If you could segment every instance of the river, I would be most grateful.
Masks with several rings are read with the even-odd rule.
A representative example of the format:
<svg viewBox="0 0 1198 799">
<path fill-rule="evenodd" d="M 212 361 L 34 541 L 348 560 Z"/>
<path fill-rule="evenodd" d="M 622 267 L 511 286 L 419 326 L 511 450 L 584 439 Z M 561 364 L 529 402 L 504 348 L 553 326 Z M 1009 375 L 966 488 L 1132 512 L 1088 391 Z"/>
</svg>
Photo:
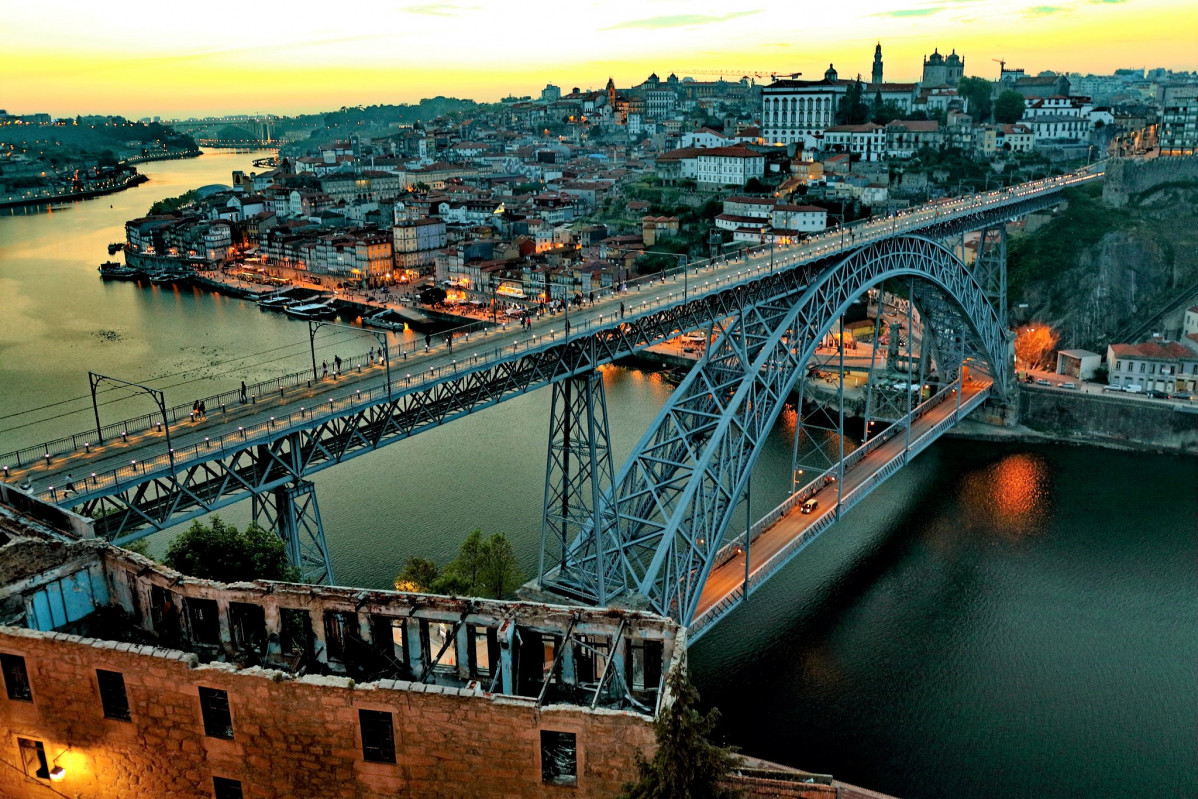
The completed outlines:
<svg viewBox="0 0 1198 799">
<path fill-rule="evenodd" d="M 1168 798 L 1198 795 L 1193 732 L 1198 729 L 1198 574 L 1198 461 L 1091 449 L 942 440 L 885 484 L 693 648 L 690 660 L 705 702 L 721 710 L 720 735 L 746 752 L 905 797 L 1093 796 L 1120 790 Z M 144 214 L 153 201 L 208 183 L 229 183 L 231 169 L 250 169 L 251 155 L 209 153 L 197 159 L 143 165 L 151 181 L 135 189 L 51 211 L 16 211 L 0 219 L 0 452 L 91 426 L 88 370 L 166 389 L 167 402 L 176 403 L 305 366 L 308 342 L 304 325 L 258 310 L 250 303 L 195 291 L 101 282 L 95 268 L 128 219 Z M 385 587 L 410 554 L 446 562 L 473 527 L 509 535 L 529 575 L 534 572 L 540 525 L 549 394 L 540 390 L 332 469 L 315 477 L 337 582 Z M 671 391 L 656 375 L 611 367 L 604 370 L 616 462 L 625 457 Z M 762 512 L 781 498 L 787 483 L 794 414 L 784 414 L 753 474 L 754 509 Z M 133 396 L 101 408 L 105 421 L 150 410 L 148 399 Z M 151 552 L 162 553 L 170 532 L 151 537 Z M 244 502 L 224 515 L 244 524 Z M 326 345 L 348 347 L 353 333 Z"/>
</svg>

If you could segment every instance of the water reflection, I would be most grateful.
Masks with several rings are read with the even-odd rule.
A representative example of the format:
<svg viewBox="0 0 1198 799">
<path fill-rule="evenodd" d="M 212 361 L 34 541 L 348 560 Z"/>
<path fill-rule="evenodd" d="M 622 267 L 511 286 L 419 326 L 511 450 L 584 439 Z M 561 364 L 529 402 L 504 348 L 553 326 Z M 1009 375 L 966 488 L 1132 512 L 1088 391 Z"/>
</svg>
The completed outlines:
<svg viewBox="0 0 1198 799">
<path fill-rule="evenodd" d="M 989 467 L 966 475 L 962 482 L 960 507 L 969 530 L 988 529 L 1008 539 L 1020 539 L 1042 530 L 1049 510 L 1050 493 L 1049 472 L 1041 455 L 1030 453 L 1014 453 L 1008 455 Z"/>
</svg>

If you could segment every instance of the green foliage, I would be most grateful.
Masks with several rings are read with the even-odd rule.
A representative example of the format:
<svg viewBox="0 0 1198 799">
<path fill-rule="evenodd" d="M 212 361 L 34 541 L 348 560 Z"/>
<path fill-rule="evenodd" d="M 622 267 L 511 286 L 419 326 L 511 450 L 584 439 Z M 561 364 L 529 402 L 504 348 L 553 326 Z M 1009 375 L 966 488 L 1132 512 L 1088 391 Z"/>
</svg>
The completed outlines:
<svg viewBox="0 0 1198 799">
<path fill-rule="evenodd" d="M 1008 245 L 1008 294 L 1012 301 L 1021 297 L 1029 284 L 1039 280 L 1050 279 L 1074 264 L 1078 253 L 1096 243 L 1107 233 L 1120 229 L 1126 224 L 1127 214 L 1118 210 L 1108 208 L 1101 203 L 1101 184 L 1089 184 L 1082 187 L 1066 190 L 1064 195 L 1069 205 L 1048 224 L 1033 233 L 1013 238 Z"/>
<path fill-rule="evenodd" d="M 541 184 L 534 182 L 518 183 L 513 189 L 513 193 L 516 195 L 533 194 L 537 193 L 541 188 Z"/>
<path fill-rule="evenodd" d="M 674 670 L 667 677 L 667 688 L 673 695 L 673 702 L 662 711 L 655 723 L 657 750 L 652 761 L 637 757 L 637 779 L 624 786 L 620 799 L 733 799 L 741 794 L 720 783 L 735 769 L 737 760 L 731 750 L 712 744 L 708 737 L 718 722 L 718 711 L 714 710 L 703 716 L 698 709 L 698 693 L 682 670 Z"/>
<path fill-rule="evenodd" d="M 888 101 L 881 104 L 875 103 L 871 111 L 871 116 L 870 120 L 876 124 L 883 125 L 889 124 L 892 121 L 903 118 L 903 110 L 893 101 Z"/>
<path fill-rule="evenodd" d="M 993 114 L 996 121 L 1006 124 L 1013 124 L 1019 121 L 1023 114 L 1025 107 L 1024 97 L 1016 91 L 1008 90 L 1001 93 L 994 102 Z"/>
<path fill-rule="evenodd" d="M 396 590 L 491 598 L 504 598 L 512 594 L 525 580 L 509 540 L 501 533 L 495 533 L 485 539 L 480 529 L 476 529 L 467 536 L 460 547 L 457 557 L 440 571 L 431 560 L 417 557 L 410 557 L 395 581 Z"/>
<path fill-rule="evenodd" d="M 194 202 L 198 197 L 198 193 L 194 190 L 189 190 L 183 194 L 173 197 L 163 199 L 154 203 L 150 208 L 148 214 L 151 215 L 168 213 L 176 211 Z"/>
<path fill-rule="evenodd" d="M 416 556 L 411 556 L 406 561 L 403 569 L 395 580 L 395 590 L 418 593 L 428 591 L 431 586 L 438 576 L 438 568 L 433 561 Z"/>
<path fill-rule="evenodd" d="M 229 583 L 260 579 L 288 581 L 298 580 L 300 576 L 297 569 L 288 563 L 285 543 L 275 535 L 252 524 L 242 531 L 213 515 L 210 526 L 197 520 L 171 543 L 166 552 L 165 564 L 179 572 L 195 577 Z"/>
<path fill-rule="evenodd" d="M 743 191 L 749 194 L 764 194 L 770 192 L 770 187 L 761 182 L 757 177 L 752 177 L 744 184 Z"/>
<path fill-rule="evenodd" d="M 866 103 L 864 87 L 860 81 L 855 81 L 849 84 L 845 95 L 839 102 L 836 113 L 837 124 L 863 124 L 870 116 L 870 106 Z"/>
<path fill-rule="evenodd" d="M 969 111 L 975 121 L 981 123 L 989 121 L 993 111 L 991 98 L 994 85 L 983 77 L 962 77 L 957 88 L 959 95 L 967 99 Z"/>
</svg>

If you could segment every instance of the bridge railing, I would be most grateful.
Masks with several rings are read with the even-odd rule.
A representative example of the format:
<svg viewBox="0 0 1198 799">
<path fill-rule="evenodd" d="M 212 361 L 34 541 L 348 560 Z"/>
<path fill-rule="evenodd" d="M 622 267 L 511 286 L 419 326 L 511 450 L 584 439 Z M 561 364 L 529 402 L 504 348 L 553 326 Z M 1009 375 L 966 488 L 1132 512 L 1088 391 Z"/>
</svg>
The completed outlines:
<svg viewBox="0 0 1198 799">
<path fill-rule="evenodd" d="M 628 322 L 666 306 L 678 305 L 682 294 L 689 301 L 775 271 L 833 256 L 840 252 L 975 212 L 979 208 L 973 197 L 939 206 L 928 219 L 925 207 L 875 223 L 859 238 L 840 229 L 824 231 L 795 244 L 751 247 L 736 254 L 686 264 L 595 291 L 597 301 L 611 304 L 624 303 Z M 86 452 L 99 437 L 106 440 L 159 429 L 160 414 L 148 414 L 103 425 L 98 436 L 89 430 L 0 454 L 0 467 L 23 468 L 58 457 Z M 422 346 L 419 341 L 388 346 L 392 364 L 425 354 L 442 355 L 452 349 L 452 341 L 475 334 L 488 335 L 493 323 L 473 322 L 438 334 L 437 346 Z M 277 391 L 284 394 L 287 388 L 310 387 L 314 380 L 307 369 L 247 386 L 247 403 Z M 566 331 L 553 328 L 541 333 L 541 321 L 535 334 L 530 331 L 528 339 L 494 350 L 494 358 L 505 358 L 529 350 L 553 345 Z M 1028 196 L 1017 191 L 1046 193 L 1058 191 L 1067 179 L 1055 178 L 1000 192 L 999 205 L 1006 199 L 1025 200 Z M 624 318 L 617 310 L 571 324 L 570 337 L 610 325 Z M 213 413 L 219 408 L 222 413 L 240 403 L 240 389 L 201 398 Z M 170 407 L 166 412 L 172 424 L 191 418 L 191 409 L 186 403 Z M 635 297 L 667 281 L 674 284 L 673 290 L 637 302 Z M 369 353 L 363 352 L 347 360 L 358 370 L 368 361 Z M 1096 173 L 1070 178 L 1075 182 L 1094 178 Z M 769 259 L 753 265 L 748 259 L 768 255 Z M 434 379 L 440 372 L 435 367 L 432 371 Z"/>
</svg>

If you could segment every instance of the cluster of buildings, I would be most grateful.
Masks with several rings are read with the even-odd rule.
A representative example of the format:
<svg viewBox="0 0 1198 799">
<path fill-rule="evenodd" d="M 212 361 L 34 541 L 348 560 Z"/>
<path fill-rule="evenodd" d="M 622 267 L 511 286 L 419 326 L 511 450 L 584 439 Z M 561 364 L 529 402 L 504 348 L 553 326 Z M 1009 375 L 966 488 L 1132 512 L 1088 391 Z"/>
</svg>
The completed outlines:
<svg viewBox="0 0 1198 799">
<path fill-rule="evenodd" d="M 633 275 L 638 257 L 671 237 L 687 238 L 690 255 L 709 255 L 723 247 L 794 239 L 835 222 L 845 203 L 889 210 L 928 196 L 937 177 L 918 167 L 920 152 L 951 149 L 980 160 L 1010 159 L 1031 152 L 1101 157 L 1112 136 L 1132 125 L 1188 135 L 1191 89 L 1167 90 L 1168 108 L 1100 106 L 1073 91 L 1069 77 L 1052 73 L 1030 76 L 1004 65 L 991 95 L 1014 91 L 1025 99 L 1018 123 L 980 123 L 960 87 L 966 60 L 954 51 L 925 56 L 919 82 L 888 83 L 878 43 L 870 81 L 842 79 L 832 64 L 820 80 L 800 80 L 796 74 L 759 85 L 751 79 L 706 81 L 652 74 L 640 84 L 619 89 L 611 79 L 601 91 L 547 85 L 538 98 L 513 98 L 460 119 L 443 118 L 298 151 L 267 171 L 233 175 L 232 186 L 203 188 L 196 202 L 179 212 L 129 221 L 126 256 L 134 261 L 169 258 L 211 268 L 252 259 L 263 269 L 295 270 L 345 283 L 375 285 L 432 278 L 455 299 L 556 299 L 616 284 Z M 732 194 L 722 212 L 703 217 L 639 199 L 635 187 L 648 177 L 674 190 L 691 209 Z M 845 124 L 845 100 L 852 95 L 873 109 L 886 108 L 894 119 Z"/>
</svg>

